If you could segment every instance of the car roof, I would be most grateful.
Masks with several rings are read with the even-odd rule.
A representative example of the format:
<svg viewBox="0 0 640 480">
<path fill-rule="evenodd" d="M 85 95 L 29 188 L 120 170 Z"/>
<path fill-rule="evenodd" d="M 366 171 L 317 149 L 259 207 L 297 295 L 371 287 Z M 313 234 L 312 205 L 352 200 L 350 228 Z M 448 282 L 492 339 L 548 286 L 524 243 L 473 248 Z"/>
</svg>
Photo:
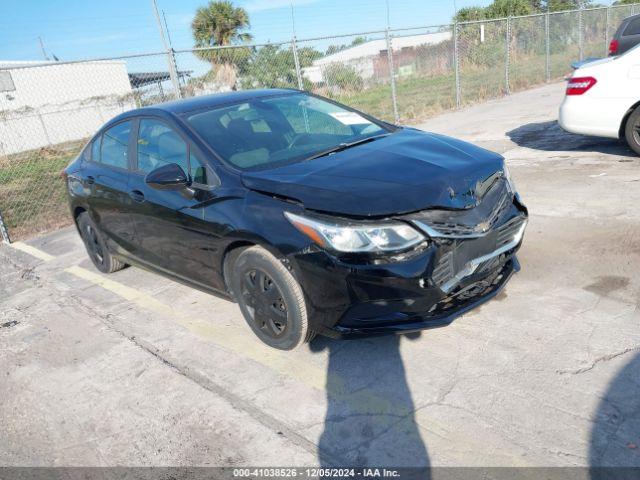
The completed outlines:
<svg viewBox="0 0 640 480">
<path fill-rule="evenodd" d="M 626 27 L 626 25 L 632 21 L 640 17 L 640 14 L 634 14 L 634 15 L 624 18 L 621 22 L 617 32 L 616 33 L 617 35 L 620 31 L 621 33 L 622 28 Z"/>
<path fill-rule="evenodd" d="M 144 107 L 127 112 L 130 115 L 143 115 L 146 113 L 157 113 L 159 110 L 177 115 L 193 111 L 211 108 L 227 104 L 241 102 L 257 98 L 283 94 L 299 93 L 299 90 L 291 89 L 261 89 L 257 90 L 253 90 L 233 91 L 208 95 L 199 96 L 157 104 L 148 107 Z"/>
</svg>

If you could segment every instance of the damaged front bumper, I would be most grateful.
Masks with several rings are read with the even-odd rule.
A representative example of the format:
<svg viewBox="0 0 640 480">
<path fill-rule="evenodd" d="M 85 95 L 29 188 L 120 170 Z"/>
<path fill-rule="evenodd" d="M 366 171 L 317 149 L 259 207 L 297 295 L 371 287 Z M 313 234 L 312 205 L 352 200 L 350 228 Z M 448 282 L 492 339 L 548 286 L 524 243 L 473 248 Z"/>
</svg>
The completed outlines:
<svg viewBox="0 0 640 480">
<path fill-rule="evenodd" d="M 294 255 L 295 270 L 308 300 L 308 311 L 311 327 L 320 334 L 333 337 L 353 337 L 394 333 L 405 333 L 448 325 L 457 317 L 494 297 L 520 267 L 516 254 L 521 244 L 528 217 L 526 209 L 517 196 L 508 195 L 509 202 L 492 202 L 488 211 L 458 212 L 458 217 L 449 212 L 448 217 L 462 223 L 448 222 L 446 227 L 429 217 L 431 213 L 414 215 L 407 218 L 430 236 L 428 247 L 402 257 L 373 260 L 339 259 L 322 250 L 310 251 Z M 477 225 L 472 227 L 465 215 Z"/>
</svg>

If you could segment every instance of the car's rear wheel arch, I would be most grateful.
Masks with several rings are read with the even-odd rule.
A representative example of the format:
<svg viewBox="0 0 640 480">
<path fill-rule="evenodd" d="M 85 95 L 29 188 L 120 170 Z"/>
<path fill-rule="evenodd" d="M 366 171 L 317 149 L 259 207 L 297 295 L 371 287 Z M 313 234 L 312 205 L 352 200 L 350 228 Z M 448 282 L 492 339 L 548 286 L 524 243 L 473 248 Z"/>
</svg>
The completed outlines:
<svg viewBox="0 0 640 480">
<path fill-rule="evenodd" d="M 84 243 L 90 258 L 97 269 L 103 273 L 112 273 L 124 268 L 128 265 L 122 261 L 110 252 L 102 234 L 86 210 L 79 211 L 76 220 L 76 226 L 81 237 Z"/>
<path fill-rule="evenodd" d="M 83 207 L 81 206 L 77 206 L 73 211 L 73 215 L 74 225 L 75 225 L 78 232 L 79 234 L 80 232 L 80 228 L 78 224 L 78 220 L 79 218 L 82 213 L 86 213 L 88 211 Z"/>
</svg>

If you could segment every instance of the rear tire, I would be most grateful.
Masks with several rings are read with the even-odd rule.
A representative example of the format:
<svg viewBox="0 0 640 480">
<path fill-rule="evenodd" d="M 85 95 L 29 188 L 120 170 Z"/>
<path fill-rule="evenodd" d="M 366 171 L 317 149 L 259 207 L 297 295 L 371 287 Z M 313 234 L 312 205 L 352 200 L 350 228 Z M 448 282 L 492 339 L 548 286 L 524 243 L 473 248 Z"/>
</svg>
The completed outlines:
<svg viewBox="0 0 640 480">
<path fill-rule="evenodd" d="M 640 107 L 637 107 L 628 119 L 625 128 L 625 137 L 627 142 L 629 146 L 636 154 L 640 155 Z"/>
<path fill-rule="evenodd" d="M 282 350 L 292 350 L 302 345 L 310 337 L 305 300 L 301 287 L 294 277 L 278 259 L 262 247 L 254 246 L 244 250 L 239 254 L 230 268 L 230 284 L 232 293 L 240 308 L 243 315 L 249 326 L 262 342 L 274 348 Z"/>
<path fill-rule="evenodd" d="M 87 252 L 95 267 L 102 273 L 113 273 L 126 267 L 127 265 L 115 258 L 109 251 L 107 247 L 102 234 L 88 214 L 85 211 L 78 216 L 77 221 L 78 228 L 82 239 L 85 245 Z"/>
</svg>

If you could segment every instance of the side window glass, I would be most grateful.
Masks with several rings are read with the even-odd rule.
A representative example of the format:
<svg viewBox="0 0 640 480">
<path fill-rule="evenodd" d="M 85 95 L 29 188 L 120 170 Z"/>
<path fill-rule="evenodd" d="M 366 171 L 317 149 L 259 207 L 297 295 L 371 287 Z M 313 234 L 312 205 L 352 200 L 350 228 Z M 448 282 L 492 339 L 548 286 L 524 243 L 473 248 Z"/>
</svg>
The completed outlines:
<svg viewBox="0 0 640 480">
<path fill-rule="evenodd" d="M 623 34 L 625 36 L 639 35 L 640 33 L 640 17 L 631 21 L 626 28 Z"/>
<path fill-rule="evenodd" d="M 111 166 L 125 169 L 128 168 L 128 153 L 129 137 L 131 130 L 131 122 L 127 121 L 119 124 L 106 131 L 102 136 L 102 140 L 100 148 L 100 163 Z"/>
<path fill-rule="evenodd" d="M 164 123 L 160 121 L 151 119 L 141 119 L 139 129 L 137 144 L 137 170 L 147 173 L 162 166 L 173 163 L 177 164 L 183 169 L 185 173 L 189 172 L 188 166 L 187 145 L 177 133 Z"/>
<path fill-rule="evenodd" d="M 190 175 L 193 183 L 204 185 L 209 185 L 210 181 L 207 169 L 204 164 L 192 154 L 190 156 Z"/>
<path fill-rule="evenodd" d="M 100 148 L 101 136 L 98 136 L 92 143 L 90 149 L 90 160 L 94 161 L 95 162 L 100 162 Z"/>
</svg>

